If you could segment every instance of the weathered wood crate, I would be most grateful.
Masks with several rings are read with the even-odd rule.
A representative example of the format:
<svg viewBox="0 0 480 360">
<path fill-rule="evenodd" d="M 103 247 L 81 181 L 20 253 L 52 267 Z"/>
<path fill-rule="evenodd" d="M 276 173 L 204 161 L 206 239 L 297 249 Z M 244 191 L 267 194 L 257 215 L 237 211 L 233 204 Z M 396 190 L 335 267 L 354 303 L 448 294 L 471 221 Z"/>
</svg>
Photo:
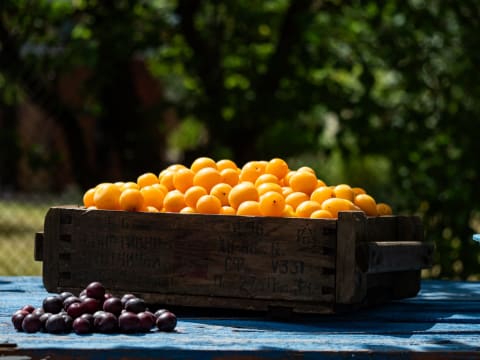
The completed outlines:
<svg viewBox="0 0 480 360">
<path fill-rule="evenodd" d="M 140 213 L 84 209 L 79 207 L 53 207 L 47 212 L 43 233 L 37 233 L 35 245 L 35 259 L 43 262 L 43 281 L 47 291 L 79 290 L 92 281 L 100 281 L 111 291 L 120 293 L 133 292 L 151 302 L 173 306 L 234 309 L 265 311 L 279 309 L 301 313 L 334 313 L 397 299 L 415 296 L 420 288 L 420 269 L 431 266 L 433 246 L 424 242 L 423 229 L 420 218 L 408 216 L 366 217 L 363 212 L 341 212 L 338 220 L 320 219 L 253 217 L 216 215 L 159 213 Z"/>
</svg>

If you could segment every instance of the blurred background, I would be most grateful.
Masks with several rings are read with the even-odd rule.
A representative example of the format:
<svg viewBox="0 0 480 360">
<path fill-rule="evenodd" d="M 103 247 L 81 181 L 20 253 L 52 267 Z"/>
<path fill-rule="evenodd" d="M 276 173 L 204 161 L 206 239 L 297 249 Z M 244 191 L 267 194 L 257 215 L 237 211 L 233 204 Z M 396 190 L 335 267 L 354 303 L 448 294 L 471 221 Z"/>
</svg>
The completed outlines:
<svg viewBox="0 0 480 360">
<path fill-rule="evenodd" d="M 84 190 L 101 182 L 134 180 L 143 172 L 158 172 L 174 162 L 189 165 L 195 157 L 230 158 L 240 166 L 247 161 L 283 157 L 292 168 L 310 165 L 327 184 L 346 183 L 364 188 L 378 200 L 390 203 L 395 213 L 421 216 L 427 239 L 436 243 L 435 266 L 422 275 L 433 278 L 480 280 L 480 246 L 472 241 L 472 234 L 480 231 L 480 80 L 480 2 L 473 0 L 453 1 L 405 0 L 364 1 L 319 0 L 211 1 L 127 0 L 1 0 L 0 9 L 0 275 L 41 274 L 41 264 L 33 260 L 34 232 L 43 230 L 43 219 L 50 205 L 81 204 Z"/>
</svg>

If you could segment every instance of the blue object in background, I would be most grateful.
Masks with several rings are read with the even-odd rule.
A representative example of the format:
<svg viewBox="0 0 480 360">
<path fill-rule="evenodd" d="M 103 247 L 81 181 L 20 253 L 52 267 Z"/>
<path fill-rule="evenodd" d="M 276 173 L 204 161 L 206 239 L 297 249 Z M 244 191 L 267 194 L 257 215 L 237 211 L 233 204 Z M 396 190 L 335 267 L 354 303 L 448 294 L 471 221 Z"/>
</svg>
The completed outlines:
<svg viewBox="0 0 480 360">
<path fill-rule="evenodd" d="M 480 244 L 480 234 L 474 234 L 473 236 L 473 240 L 479 242 Z"/>
</svg>

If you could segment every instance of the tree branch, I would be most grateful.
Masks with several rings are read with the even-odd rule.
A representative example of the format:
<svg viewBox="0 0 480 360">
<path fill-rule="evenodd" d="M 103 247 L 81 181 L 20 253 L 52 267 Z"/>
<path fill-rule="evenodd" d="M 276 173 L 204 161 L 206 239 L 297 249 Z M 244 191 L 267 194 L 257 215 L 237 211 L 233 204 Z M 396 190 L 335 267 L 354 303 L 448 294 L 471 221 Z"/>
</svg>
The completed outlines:
<svg viewBox="0 0 480 360">
<path fill-rule="evenodd" d="M 179 0 L 176 12 L 180 19 L 180 28 L 188 44 L 195 53 L 195 60 L 194 65 L 196 68 L 197 74 L 203 83 L 208 97 L 214 99 L 221 95 L 221 89 L 223 85 L 222 71 L 220 64 L 220 51 L 221 39 L 217 38 L 211 43 L 206 42 L 198 35 L 199 33 L 195 28 L 194 23 L 194 19 L 200 8 L 201 0 Z M 221 36 L 218 31 L 216 35 Z"/>
<path fill-rule="evenodd" d="M 276 48 L 269 61 L 268 70 L 260 80 L 257 92 L 257 99 L 262 102 L 266 101 L 264 96 L 273 94 L 277 91 L 282 75 L 288 72 L 290 66 L 289 61 L 289 56 L 295 46 L 299 41 L 304 30 L 309 24 L 312 16 L 309 11 L 314 1 L 310 0 L 292 0 L 286 12 L 280 31 L 279 39 Z"/>
</svg>

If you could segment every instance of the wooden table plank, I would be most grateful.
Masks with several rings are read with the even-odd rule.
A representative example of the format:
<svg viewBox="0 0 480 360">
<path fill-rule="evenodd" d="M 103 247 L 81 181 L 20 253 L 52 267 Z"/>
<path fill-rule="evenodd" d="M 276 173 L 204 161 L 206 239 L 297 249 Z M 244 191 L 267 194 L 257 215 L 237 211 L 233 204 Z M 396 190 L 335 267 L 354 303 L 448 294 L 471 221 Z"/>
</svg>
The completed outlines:
<svg viewBox="0 0 480 360">
<path fill-rule="evenodd" d="M 220 358 L 286 358 L 291 357 L 324 359 L 351 358 L 353 354 L 356 359 L 381 359 L 387 357 L 394 359 L 449 359 L 480 358 L 480 283 L 438 281 L 424 281 L 419 295 L 415 298 L 395 302 L 376 308 L 363 310 L 349 314 L 321 316 L 303 316 L 291 321 L 275 321 L 260 317 L 229 317 L 217 318 L 189 315 L 184 317 L 180 314 L 176 333 L 152 332 L 148 334 L 129 335 L 121 334 L 110 335 L 96 334 L 81 336 L 75 334 L 55 335 L 42 333 L 28 334 L 15 331 L 10 321 L 11 314 L 20 307 L 28 303 L 38 306 L 47 294 L 39 277 L 0 277 L 0 355 L 30 356 L 37 359 L 48 356 L 59 358 L 70 358 L 74 355 L 80 359 L 109 357 L 114 358 L 144 358 L 161 357 L 169 359 L 197 358 L 201 359 Z"/>
</svg>

